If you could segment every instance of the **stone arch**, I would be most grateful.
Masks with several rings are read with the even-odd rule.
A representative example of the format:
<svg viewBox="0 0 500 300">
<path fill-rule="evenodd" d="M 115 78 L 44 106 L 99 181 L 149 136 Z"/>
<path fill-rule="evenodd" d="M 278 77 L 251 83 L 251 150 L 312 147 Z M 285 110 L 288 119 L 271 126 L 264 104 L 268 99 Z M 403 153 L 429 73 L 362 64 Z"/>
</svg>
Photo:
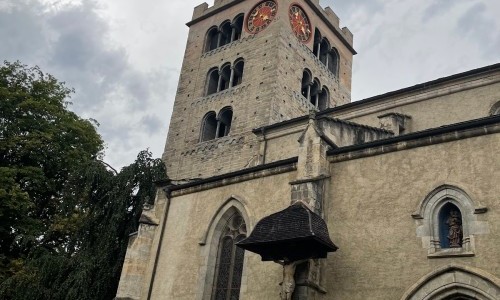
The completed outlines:
<svg viewBox="0 0 500 300">
<path fill-rule="evenodd" d="M 242 83 L 243 79 L 244 68 L 245 62 L 243 58 L 239 58 L 235 60 L 233 64 L 233 69 L 232 86 L 236 86 Z"/>
<path fill-rule="evenodd" d="M 401 300 L 444 300 L 463 299 L 496 300 L 500 294 L 500 280 L 494 276 L 482 270 L 466 266 L 452 265 L 445 266 L 426 275 L 418 281 L 405 292 Z"/>
<path fill-rule="evenodd" d="M 225 227 L 230 218 L 237 212 L 242 217 L 246 225 L 247 234 L 252 231 L 254 225 L 252 221 L 253 219 L 247 207 L 247 203 L 239 196 L 231 195 L 215 212 L 209 223 L 207 228 L 199 240 L 201 262 L 199 270 L 200 275 L 198 293 L 196 299 L 201 300 L 206 300 L 211 299 L 213 288 L 216 269 L 216 264 L 219 242 Z M 245 268 L 243 267 L 243 274 L 241 284 L 242 290 L 246 285 L 245 272 Z M 247 262 L 247 258 L 245 255 L 243 266 L 245 266 Z"/>
<path fill-rule="evenodd" d="M 231 21 L 229 20 L 224 20 L 219 27 L 219 33 L 220 33 L 218 45 L 219 47 L 230 43 L 231 42 L 232 32 L 232 28 Z"/>
<path fill-rule="evenodd" d="M 492 106 L 489 113 L 491 115 L 489 116 L 500 115 L 500 101 L 499 101 L 492 105 Z"/>
<path fill-rule="evenodd" d="M 231 81 L 231 72 L 232 74 L 231 68 L 231 64 L 229 63 L 225 63 L 218 69 L 220 70 L 219 75 L 220 76 L 219 83 L 218 91 L 222 91 L 227 89 L 231 87 L 230 85 Z"/>
<path fill-rule="evenodd" d="M 217 121 L 216 114 L 214 111 L 209 111 L 211 112 L 206 113 L 202 119 L 202 121 L 200 131 L 200 142 L 211 140 L 216 138 Z"/>
<path fill-rule="evenodd" d="M 321 111 L 326 109 L 329 108 L 330 100 L 330 93 L 327 87 L 325 86 L 323 86 L 320 93 L 319 98 L 317 105 L 318 110 L 320 110 Z"/>
<path fill-rule="evenodd" d="M 330 72 L 334 74 L 337 78 L 339 73 L 340 57 L 338 50 L 334 47 L 332 47 L 329 52 L 328 55 L 329 55 L 328 64 L 327 66 Z"/>
<path fill-rule="evenodd" d="M 218 116 L 217 115 L 218 124 L 217 133 L 217 137 L 221 137 L 226 136 L 229 134 L 231 127 L 233 115 L 233 111 L 232 107 L 228 106 L 226 106 L 220 110 Z"/>
<path fill-rule="evenodd" d="M 211 26 L 207 31 L 205 38 L 205 43 L 204 52 L 207 52 L 216 49 L 218 46 L 219 31 L 217 27 L 218 26 Z"/>
<path fill-rule="evenodd" d="M 487 209 L 474 202 L 470 196 L 464 191 L 456 186 L 448 185 L 443 185 L 436 188 L 421 201 L 416 212 L 412 214 L 413 219 L 421 220 L 420 225 L 417 229 L 417 236 L 422 237 L 423 246 L 428 249 L 428 257 L 468 256 L 474 256 L 474 234 L 483 234 L 488 232 L 488 224 L 477 220 L 477 214 L 486 212 Z M 440 213 L 449 205 L 455 207 L 460 211 L 462 231 L 462 238 L 461 247 L 451 248 L 443 248 L 441 243 L 440 226 L 442 226 Z"/>
<path fill-rule="evenodd" d="M 232 24 L 233 30 L 232 37 L 231 41 L 236 41 L 240 39 L 242 35 L 242 32 L 244 20 L 244 14 L 242 13 L 240 14 L 239 14 L 233 19 Z"/>
<path fill-rule="evenodd" d="M 303 97 L 309 100 L 310 98 L 310 87 L 312 83 L 312 79 L 313 80 L 311 71 L 307 68 L 306 67 L 303 71 L 301 81 L 301 93 Z"/>
<path fill-rule="evenodd" d="M 217 67 L 213 67 L 215 68 L 212 68 L 208 71 L 207 76 L 205 87 L 205 95 L 207 96 L 218 92 L 219 86 L 219 77 L 220 77 L 219 73 L 219 69 Z"/>
</svg>

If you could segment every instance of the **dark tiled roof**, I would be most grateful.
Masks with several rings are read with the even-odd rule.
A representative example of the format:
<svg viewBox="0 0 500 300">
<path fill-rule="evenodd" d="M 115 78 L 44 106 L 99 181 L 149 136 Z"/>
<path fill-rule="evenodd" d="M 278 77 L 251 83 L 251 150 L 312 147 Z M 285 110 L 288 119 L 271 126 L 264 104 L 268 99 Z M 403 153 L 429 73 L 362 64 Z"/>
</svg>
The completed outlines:
<svg viewBox="0 0 500 300">
<path fill-rule="evenodd" d="M 338 249 L 330 239 L 326 223 L 320 216 L 310 210 L 302 203 L 299 202 L 283 210 L 266 217 L 259 221 L 252 232 L 249 237 L 237 244 L 238 246 L 247 250 L 261 255 L 263 261 L 276 260 L 287 260 L 292 261 L 310 258 L 325 258 L 328 252 L 333 252 Z"/>
</svg>

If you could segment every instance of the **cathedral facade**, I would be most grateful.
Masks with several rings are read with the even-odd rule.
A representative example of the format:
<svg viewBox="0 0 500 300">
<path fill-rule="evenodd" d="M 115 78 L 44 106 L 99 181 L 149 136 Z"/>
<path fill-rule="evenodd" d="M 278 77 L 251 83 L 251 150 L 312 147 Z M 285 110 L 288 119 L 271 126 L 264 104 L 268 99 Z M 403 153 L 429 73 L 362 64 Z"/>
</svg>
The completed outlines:
<svg viewBox="0 0 500 300">
<path fill-rule="evenodd" d="M 244 250 L 236 244 L 249 236 L 261 219 L 299 203 L 326 222 L 330 238 L 338 249 L 323 259 L 308 259 L 297 265 L 294 276 L 295 289 L 290 299 L 381 300 L 407 300 L 500 299 L 500 64 L 480 68 L 351 103 L 352 60 L 355 53 L 352 32 L 339 26 L 339 19 L 330 8 L 322 8 L 317 0 L 216 0 L 211 8 L 205 3 L 194 8 L 175 102 L 163 159 L 167 167 L 169 182 L 158 183 L 158 192 L 153 206 L 144 208 L 138 231 L 131 236 L 116 299 L 283 299 L 283 268 L 281 264 L 262 261 L 259 255 Z"/>
</svg>

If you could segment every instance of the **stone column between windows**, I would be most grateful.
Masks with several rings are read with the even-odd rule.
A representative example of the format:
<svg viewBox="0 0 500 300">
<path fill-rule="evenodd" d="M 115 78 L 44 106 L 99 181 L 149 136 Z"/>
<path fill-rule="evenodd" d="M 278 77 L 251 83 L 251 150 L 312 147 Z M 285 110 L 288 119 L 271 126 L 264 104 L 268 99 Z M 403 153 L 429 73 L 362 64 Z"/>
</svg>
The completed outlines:
<svg viewBox="0 0 500 300">
<path fill-rule="evenodd" d="M 220 92 L 221 90 L 222 76 L 223 78 L 222 73 L 223 75 L 222 71 L 218 71 L 219 76 L 217 86 L 217 92 Z"/>
<path fill-rule="evenodd" d="M 232 31 L 231 32 L 231 42 L 233 42 L 235 38 L 236 31 L 236 27 L 235 24 L 231 24 Z"/>
<path fill-rule="evenodd" d="M 233 85 L 234 75 L 234 66 L 231 66 L 231 71 L 230 76 L 229 87 L 230 89 Z"/>
</svg>

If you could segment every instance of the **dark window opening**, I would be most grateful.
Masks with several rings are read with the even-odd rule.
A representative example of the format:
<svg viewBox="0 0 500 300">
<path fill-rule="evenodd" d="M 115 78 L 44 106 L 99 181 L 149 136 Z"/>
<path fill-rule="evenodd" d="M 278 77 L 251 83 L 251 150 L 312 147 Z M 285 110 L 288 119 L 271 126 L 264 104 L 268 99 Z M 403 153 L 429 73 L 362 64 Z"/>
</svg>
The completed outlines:
<svg viewBox="0 0 500 300">
<path fill-rule="evenodd" d="M 231 108 L 225 108 L 220 112 L 219 116 L 218 129 L 217 137 L 221 137 L 226 136 L 229 134 L 231 127 L 233 113 Z"/>
<path fill-rule="evenodd" d="M 439 221 L 439 236 L 440 244 L 441 248 L 459 248 L 462 246 L 463 236 L 462 218 L 461 213 L 458 207 L 451 203 L 446 203 L 440 210 L 438 215 Z"/>
<path fill-rule="evenodd" d="M 234 72 L 232 86 L 236 86 L 242 83 L 243 73 L 244 66 L 244 62 L 245 61 L 241 60 L 237 62 L 234 67 Z"/>
<path fill-rule="evenodd" d="M 312 77 L 309 71 L 307 69 L 303 71 L 303 74 L 301 84 L 301 93 L 303 97 L 309 100 L 310 98 L 310 87 L 311 85 Z"/>
<path fill-rule="evenodd" d="M 315 30 L 314 39 L 313 50 L 313 54 L 318 57 L 320 56 L 320 51 L 319 53 L 321 46 L 320 48 L 321 39 L 322 39 L 320 31 L 316 28 Z"/>
<path fill-rule="evenodd" d="M 202 123 L 201 134 L 201 138 L 200 140 L 201 142 L 210 140 L 215 139 L 216 135 L 217 125 L 216 115 L 215 112 L 211 111 L 212 112 L 207 113 L 203 119 Z"/>
<path fill-rule="evenodd" d="M 241 38 L 243 25 L 244 19 L 244 15 L 242 14 L 238 16 L 237 16 L 233 22 L 233 34 L 232 41 L 235 41 L 240 39 Z"/>
<path fill-rule="evenodd" d="M 332 48 L 329 53 L 328 64 L 328 66 L 327 66 L 330 72 L 334 74 L 336 76 L 338 76 L 339 60 L 339 55 L 336 49 L 334 48 Z"/>
<path fill-rule="evenodd" d="M 232 27 L 230 22 L 228 21 L 222 25 L 220 31 L 220 36 L 219 47 L 230 43 L 231 42 L 232 32 Z"/>
<path fill-rule="evenodd" d="M 219 91 L 222 91 L 228 89 L 230 86 L 231 70 L 231 66 L 229 65 L 225 65 L 227 66 L 223 67 L 221 72 L 220 73 L 220 78 Z"/>
<path fill-rule="evenodd" d="M 210 95 L 218 92 L 219 76 L 219 72 L 217 69 L 213 69 L 211 72 L 210 70 L 207 80 L 206 95 Z"/>
<path fill-rule="evenodd" d="M 318 108 L 319 99 L 320 89 L 320 85 L 317 79 L 315 79 L 312 84 L 310 90 L 310 102 L 315 106 L 313 107 Z"/>
<path fill-rule="evenodd" d="M 218 41 L 219 33 L 218 29 L 214 27 L 207 32 L 205 48 L 205 52 L 207 52 L 217 48 L 218 46 Z"/>
<path fill-rule="evenodd" d="M 330 95 L 328 91 L 325 87 L 323 87 L 319 96 L 317 107 L 320 111 L 327 109 L 329 106 L 330 99 Z"/>
<path fill-rule="evenodd" d="M 328 64 L 328 55 L 330 48 L 330 47 L 329 43 L 327 39 L 323 39 L 321 43 L 320 44 L 319 59 L 326 67 Z"/>
</svg>

